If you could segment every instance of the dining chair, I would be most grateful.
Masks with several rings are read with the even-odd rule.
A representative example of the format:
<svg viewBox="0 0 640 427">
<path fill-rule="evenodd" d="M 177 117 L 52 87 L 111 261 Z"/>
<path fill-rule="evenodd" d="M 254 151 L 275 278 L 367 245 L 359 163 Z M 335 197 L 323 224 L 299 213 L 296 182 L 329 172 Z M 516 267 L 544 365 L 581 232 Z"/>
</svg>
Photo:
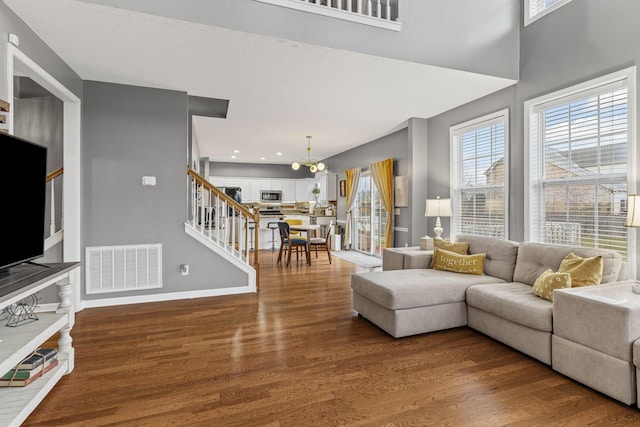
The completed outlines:
<svg viewBox="0 0 640 427">
<path fill-rule="evenodd" d="M 287 224 L 292 225 L 303 225 L 304 223 L 302 219 L 286 219 L 284 220 Z M 306 239 L 306 237 L 302 235 L 302 233 L 298 231 L 294 230 L 290 231 L 290 233 L 291 237 L 298 237 L 304 239 Z"/>
<path fill-rule="evenodd" d="M 328 255 L 328 259 L 330 264 L 332 263 L 331 256 L 330 241 L 330 237 L 332 233 L 333 227 L 332 220 L 330 223 L 325 237 L 314 237 L 309 240 L 310 250 L 314 248 L 315 252 L 316 258 L 318 258 L 318 248 L 325 249 Z"/>
<path fill-rule="evenodd" d="M 290 233 L 290 227 L 288 223 L 284 222 L 278 222 L 279 232 L 280 230 L 281 243 L 277 263 L 280 263 L 282 258 L 283 253 L 285 253 L 286 259 L 286 266 L 290 266 L 292 250 L 295 250 L 296 254 L 296 260 L 299 260 L 299 250 L 302 248 L 305 254 L 307 262 L 309 262 L 309 246 L 307 240 L 299 237 L 292 236 Z"/>
</svg>

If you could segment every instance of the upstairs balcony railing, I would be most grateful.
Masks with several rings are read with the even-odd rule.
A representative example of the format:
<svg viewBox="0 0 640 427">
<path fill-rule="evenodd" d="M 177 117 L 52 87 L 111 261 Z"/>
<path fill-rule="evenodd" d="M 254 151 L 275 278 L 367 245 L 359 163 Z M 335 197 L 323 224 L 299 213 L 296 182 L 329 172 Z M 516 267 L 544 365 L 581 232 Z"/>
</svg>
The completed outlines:
<svg viewBox="0 0 640 427">
<path fill-rule="evenodd" d="M 308 12 L 345 20 L 392 30 L 400 31 L 401 27 L 399 20 L 399 4 L 400 0 L 255 0 L 261 2 Z"/>
</svg>

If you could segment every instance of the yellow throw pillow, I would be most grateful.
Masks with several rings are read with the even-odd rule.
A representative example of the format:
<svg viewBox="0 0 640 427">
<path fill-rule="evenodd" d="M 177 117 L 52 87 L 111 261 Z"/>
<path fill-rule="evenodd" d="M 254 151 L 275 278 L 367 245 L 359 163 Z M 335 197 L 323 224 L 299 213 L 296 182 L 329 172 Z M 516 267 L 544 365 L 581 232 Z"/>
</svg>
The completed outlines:
<svg viewBox="0 0 640 427">
<path fill-rule="evenodd" d="M 464 255 L 438 248 L 434 248 L 433 263 L 433 269 L 438 270 L 454 272 L 459 273 L 480 275 L 484 274 L 483 270 L 485 257 L 484 253 L 469 255 Z"/>
<path fill-rule="evenodd" d="M 467 255 L 468 252 L 469 242 L 452 242 L 444 240 L 436 237 L 433 241 L 434 253 L 436 248 L 441 249 L 463 255 Z M 432 260 L 431 268 L 433 268 L 434 264 L 433 260 L 435 259 L 435 256 Z"/>
<path fill-rule="evenodd" d="M 570 273 L 571 279 L 572 287 L 579 287 L 597 285 L 601 283 L 603 270 L 603 261 L 602 256 L 596 256 L 588 258 L 583 258 L 577 255 L 572 252 L 565 257 L 561 263 L 558 270 L 559 273 Z"/>
<path fill-rule="evenodd" d="M 537 296 L 541 297 L 550 301 L 553 301 L 553 291 L 556 289 L 568 288 L 572 287 L 572 281 L 570 273 L 554 273 L 551 269 L 547 269 L 535 280 L 533 287 L 533 293 Z"/>
</svg>

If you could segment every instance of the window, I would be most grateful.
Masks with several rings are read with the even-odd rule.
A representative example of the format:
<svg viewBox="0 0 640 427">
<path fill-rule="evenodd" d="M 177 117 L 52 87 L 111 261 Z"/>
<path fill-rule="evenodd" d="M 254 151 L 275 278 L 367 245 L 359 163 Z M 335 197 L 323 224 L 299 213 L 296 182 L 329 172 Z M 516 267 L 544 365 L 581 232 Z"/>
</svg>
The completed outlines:
<svg viewBox="0 0 640 427">
<path fill-rule="evenodd" d="M 453 211 L 452 224 L 452 235 L 463 233 L 490 236 L 500 238 L 507 238 L 507 190 L 506 186 L 508 169 L 507 158 L 508 126 L 508 109 L 450 128 L 451 148 L 451 182 L 453 187 L 451 193 Z"/>
<path fill-rule="evenodd" d="M 528 184 L 525 205 L 525 238 L 529 240 L 617 250 L 626 260 L 629 247 L 627 234 L 628 228 L 624 227 L 628 181 L 636 179 L 629 174 L 635 156 L 631 142 L 633 133 L 632 97 L 635 92 L 635 67 L 591 82 L 551 94 L 525 103 L 525 139 L 529 158 L 525 161 L 526 177 Z"/>
<path fill-rule="evenodd" d="M 525 0 L 524 17 L 525 26 L 529 25 L 536 20 L 548 14 L 562 6 L 570 2 L 572 0 Z"/>
<path fill-rule="evenodd" d="M 377 189 L 372 178 L 368 172 L 363 172 L 360 177 L 356 199 L 355 219 L 356 225 L 356 240 L 354 243 L 354 249 L 369 255 L 382 256 L 383 248 L 385 247 L 386 225 L 390 218 L 384 208 Z"/>
</svg>

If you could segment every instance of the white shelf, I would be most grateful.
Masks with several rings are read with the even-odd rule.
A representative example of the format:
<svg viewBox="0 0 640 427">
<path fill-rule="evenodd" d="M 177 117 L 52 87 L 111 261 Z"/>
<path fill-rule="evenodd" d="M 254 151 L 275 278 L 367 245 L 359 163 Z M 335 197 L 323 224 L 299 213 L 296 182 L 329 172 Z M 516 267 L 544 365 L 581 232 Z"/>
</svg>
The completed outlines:
<svg viewBox="0 0 640 427">
<path fill-rule="evenodd" d="M 38 379 L 24 387 L 4 387 L 0 388 L 0 421 L 0 426 L 18 426 L 25 421 L 28 416 L 51 390 L 60 379 L 68 371 L 68 361 L 59 359 L 59 365 L 54 368 Z"/>
<path fill-rule="evenodd" d="M 69 315 L 66 313 L 59 314 L 53 313 L 37 313 L 38 320 L 33 322 L 16 327 L 7 327 L 0 324 L 0 339 L 2 342 L 0 345 L 0 371 L 2 375 L 13 368 L 65 325 L 67 324 Z"/>
<path fill-rule="evenodd" d="M 74 321 L 75 312 L 72 304 L 73 298 L 73 287 L 70 282 L 70 272 L 78 267 L 79 263 L 59 263 L 43 265 L 22 265 L 14 268 L 0 279 L 5 291 L 0 298 L 0 309 L 16 302 L 50 286 L 57 287 L 61 302 L 57 311 L 36 313 L 39 319 L 16 327 L 6 327 L 6 319 L 0 326 L 0 375 L 3 375 L 17 365 L 56 333 L 61 332 L 57 345 L 59 365 L 27 386 L 21 387 L 0 387 L 0 426 L 20 426 L 63 376 L 73 370 L 74 362 L 74 351 L 70 334 Z"/>
</svg>

